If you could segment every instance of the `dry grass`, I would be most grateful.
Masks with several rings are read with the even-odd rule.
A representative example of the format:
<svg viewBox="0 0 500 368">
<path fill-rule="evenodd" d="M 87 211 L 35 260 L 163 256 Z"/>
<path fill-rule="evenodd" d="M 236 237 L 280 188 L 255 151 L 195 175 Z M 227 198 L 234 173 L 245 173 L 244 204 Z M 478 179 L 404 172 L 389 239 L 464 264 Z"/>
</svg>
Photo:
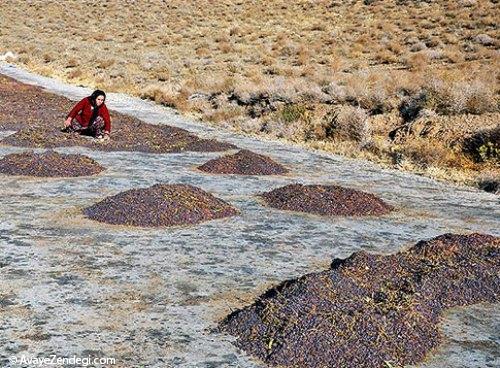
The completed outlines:
<svg viewBox="0 0 500 368">
<path fill-rule="evenodd" d="M 490 127 L 492 121 L 499 121 L 499 91 L 498 76 L 500 40 L 496 20 L 500 16 L 497 2 L 488 0 L 438 1 L 433 2 L 393 0 L 356 1 L 306 0 L 295 1 L 249 2 L 227 0 L 186 2 L 181 0 L 137 2 L 132 5 L 123 1 L 92 2 L 68 1 L 63 3 L 54 1 L 30 2 L 12 0 L 2 3 L 0 38 L 0 56 L 12 51 L 16 56 L 4 57 L 36 72 L 79 84 L 140 96 L 194 115 L 207 122 L 242 131 L 324 146 L 342 146 L 346 154 L 392 163 L 394 150 L 415 168 L 426 170 L 429 166 L 455 170 L 468 159 L 457 148 L 456 140 L 465 132 L 459 130 L 436 147 L 433 135 L 422 136 L 402 149 L 388 138 L 389 132 L 408 121 L 398 114 L 401 105 L 413 96 L 423 95 L 412 119 L 427 111 L 446 119 L 449 126 L 461 125 L 465 115 L 471 114 L 486 118 L 476 120 L 475 131 Z M 331 111 L 354 111 L 353 121 L 344 125 L 347 131 L 332 130 Z M 476 162 L 463 168 L 479 174 L 485 170 L 483 163 Z M 75 21 L 69 14 L 92 15 L 90 22 Z M 362 127 L 361 137 L 352 132 L 357 128 Z"/>
</svg>

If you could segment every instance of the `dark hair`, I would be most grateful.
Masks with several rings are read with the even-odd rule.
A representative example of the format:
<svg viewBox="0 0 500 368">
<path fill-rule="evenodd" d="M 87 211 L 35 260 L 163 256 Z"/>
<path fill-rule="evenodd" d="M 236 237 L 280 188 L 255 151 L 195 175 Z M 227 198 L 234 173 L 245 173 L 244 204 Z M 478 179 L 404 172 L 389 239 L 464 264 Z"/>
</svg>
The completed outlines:
<svg viewBox="0 0 500 368">
<path fill-rule="evenodd" d="M 89 124 L 90 126 L 94 122 L 97 117 L 99 113 L 99 111 L 102 105 L 101 106 L 97 106 L 96 101 L 97 97 L 102 95 L 103 96 L 105 101 L 106 97 L 105 93 L 101 90 L 96 90 L 88 97 L 93 107 L 92 115 Z"/>
<path fill-rule="evenodd" d="M 90 97 L 89 97 L 91 101 L 93 106 L 97 105 L 96 104 L 96 100 L 98 96 L 104 96 L 104 100 L 106 99 L 106 95 L 104 91 L 100 90 L 95 90 L 91 95 Z"/>
</svg>

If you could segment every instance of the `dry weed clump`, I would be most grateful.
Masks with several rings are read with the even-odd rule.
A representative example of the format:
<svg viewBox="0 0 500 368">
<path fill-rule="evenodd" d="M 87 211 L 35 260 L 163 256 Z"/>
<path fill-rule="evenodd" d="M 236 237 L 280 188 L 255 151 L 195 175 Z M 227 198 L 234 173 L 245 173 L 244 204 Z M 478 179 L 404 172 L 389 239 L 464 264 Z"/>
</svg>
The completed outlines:
<svg viewBox="0 0 500 368">
<path fill-rule="evenodd" d="M 180 87 L 171 85 L 151 85 L 144 88 L 141 92 L 140 97 L 144 99 L 149 99 L 161 104 L 169 107 L 180 108 L 184 99 L 180 92 Z"/>
<path fill-rule="evenodd" d="M 332 111 L 329 117 L 328 122 L 325 128 L 327 136 L 331 136 L 335 139 L 346 140 L 350 140 L 358 142 L 362 145 L 365 145 L 372 140 L 372 129 L 369 121 L 367 112 L 363 108 L 347 106 L 342 106 L 340 109 Z"/>
<path fill-rule="evenodd" d="M 421 138 L 417 137 L 409 140 L 398 146 L 393 147 L 392 155 L 395 160 L 407 159 L 419 166 L 424 168 L 432 166 L 441 167 L 453 167 L 460 166 L 460 162 L 455 152 L 444 145 L 443 142 Z M 395 162 L 397 165 L 398 161 Z"/>
<path fill-rule="evenodd" d="M 476 79 L 471 81 L 465 80 L 455 80 L 448 82 L 442 79 L 430 79 L 423 88 L 426 95 L 424 101 L 424 106 L 433 110 L 442 115 L 473 114 L 483 114 L 489 112 L 497 112 L 499 109 L 499 97 L 492 84 L 484 79 Z"/>
<path fill-rule="evenodd" d="M 377 255 L 364 252 L 356 252 L 348 258 L 333 260 L 330 269 L 284 282 L 261 295 L 255 303 L 232 313 L 220 323 L 220 330 L 237 337 L 235 344 L 247 352 L 261 359 L 268 365 L 302 368 L 325 367 L 387 367 L 412 365 L 422 361 L 427 355 L 440 344 L 441 336 L 438 327 L 442 314 L 450 308 L 484 302 L 498 303 L 500 290 L 499 274 L 500 270 L 500 237 L 480 234 L 463 235 L 445 234 L 432 239 L 419 242 L 407 250 L 391 255 Z"/>
</svg>

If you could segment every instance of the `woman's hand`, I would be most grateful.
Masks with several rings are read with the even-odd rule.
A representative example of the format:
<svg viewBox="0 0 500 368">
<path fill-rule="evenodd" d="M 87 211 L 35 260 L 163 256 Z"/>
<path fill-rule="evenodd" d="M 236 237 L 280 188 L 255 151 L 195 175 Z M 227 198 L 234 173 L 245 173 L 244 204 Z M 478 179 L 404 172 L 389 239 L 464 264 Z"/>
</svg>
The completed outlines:
<svg viewBox="0 0 500 368">
<path fill-rule="evenodd" d="M 109 132 L 104 132 L 104 134 L 103 139 L 106 140 L 110 140 L 110 136 Z"/>
<path fill-rule="evenodd" d="M 64 125 L 66 127 L 72 126 L 71 125 L 72 119 L 73 118 L 69 117 L 65 120 Z"/>
</svg>

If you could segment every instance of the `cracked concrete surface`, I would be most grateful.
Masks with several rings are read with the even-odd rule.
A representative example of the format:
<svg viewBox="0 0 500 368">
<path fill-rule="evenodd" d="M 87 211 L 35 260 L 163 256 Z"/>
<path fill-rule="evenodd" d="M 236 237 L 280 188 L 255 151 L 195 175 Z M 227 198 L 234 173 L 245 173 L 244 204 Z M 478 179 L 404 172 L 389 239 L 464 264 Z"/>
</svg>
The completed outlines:
<svg viewBox="0 0 500 368">
<path fill-rule="evenodd" d="M 292 170 L 285 176 L 254 177 L 209 175 L 196 170 L 197 166 L 224 153 L 200 153 L 152 154 L 133 152 L 100 152 L 81 147 L 57 148 L 56 152 L 85 154 L 109 169 L 95 177 L 51 179 L 1 176 L 0 203 L 0 366 L 16 367 L 8 361 L 11 356 L 102 356 L 116 358 L 118 367 L 259 367 L 263 365 L 238 351 L 231 343 L 232 337 L 210 332 L 219 320 L 235 309 L 251 303 L 253 298 L 280 281 L 325 268 L 334 257 L 345 257 L 360 249 L 387 254 L 420 240 L 446 233 L 479 232 L 500 235 L 500 205 L 498 196 L 473 189 L 441 183 L 411 174 L 384 169 L 372 164 L 275 142 L 259 140 L 212 128 L 179 116 L 170 110 L 133 97 L 110 93 L 106 102 L 111 109 L 137 117 L 147 122 L 182 127 L 204 138 L 216 138 L 271 157 Z M 185 227 L 151 229 L 104 225 L 83 218 L 79 210 L 107 196 L 132 188 L 149 186 L 157 183 L 181 183 L 195 185 L 230 203 L 242 212 L 239 216 Z M 254 195 L 290 183 L 342 185 L 376 194 L 397 208 L 394 213 L 378 218 L 324 218 L 274 210 L 264 207 Z M 452 311 L 441 325 L 446 341 L 421 367 L 494 367 L 499 365 L 500 323 L 496 305 L 478 305 Z M 39 85 L 54 93 L 76 100 L 89 94 L 89 90 L 34 75 L 7 64 L 0 64 L 0 72 L 22 82 Z M 0 156 L 25 151 L 22 147 L 0 146 Z"/>
</svg>

